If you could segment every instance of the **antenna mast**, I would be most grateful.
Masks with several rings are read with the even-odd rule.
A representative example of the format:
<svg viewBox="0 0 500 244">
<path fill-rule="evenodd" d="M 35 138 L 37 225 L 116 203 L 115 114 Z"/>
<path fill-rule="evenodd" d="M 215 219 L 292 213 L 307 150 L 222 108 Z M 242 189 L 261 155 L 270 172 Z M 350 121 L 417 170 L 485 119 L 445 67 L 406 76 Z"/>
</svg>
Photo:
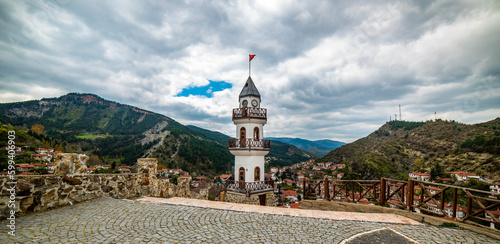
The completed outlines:
<svg viewBox="0 0 500 244">
<path fill-rule="evenodd" d="M 402 120 L 401 111 L 401 105 L 399 105 L 399 116 L 400 120 Z"/>
</svg>

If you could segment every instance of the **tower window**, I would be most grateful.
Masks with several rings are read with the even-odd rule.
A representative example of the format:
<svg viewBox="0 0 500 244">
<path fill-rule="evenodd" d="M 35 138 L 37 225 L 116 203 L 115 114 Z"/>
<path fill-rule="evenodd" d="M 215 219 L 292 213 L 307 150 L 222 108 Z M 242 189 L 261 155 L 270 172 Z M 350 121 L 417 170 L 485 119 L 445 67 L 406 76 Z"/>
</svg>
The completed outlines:
<svg viewBox="0 0 500 244">
<path fill-rule="evenodd" d="M 260 181 L 260 167 L 255 167 L 254 174 L 254 181 Z"/>
<path fill-rule="evenodd" d="M 259 140 L 260 139 L 259 136 L 259 128 L 257 127 L 254 128 L 254 134 L 253 132 L 254 136 L 253 135 L 254 139 L 255 140 Z"/>
</svg>

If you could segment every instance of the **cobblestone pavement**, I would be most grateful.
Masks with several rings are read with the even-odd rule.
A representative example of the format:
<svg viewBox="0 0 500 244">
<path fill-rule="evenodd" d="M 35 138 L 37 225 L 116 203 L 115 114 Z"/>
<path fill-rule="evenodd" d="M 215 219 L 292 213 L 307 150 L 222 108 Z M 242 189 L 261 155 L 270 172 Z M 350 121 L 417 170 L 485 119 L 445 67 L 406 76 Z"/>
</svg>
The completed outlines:
<svg viewBox="0 0 500 244">
<path fill-rule="evenodd" d="M 283 215 L 264 214 L 158 203 L 107 198 L 102 198 L 75 205 L 22 217 L 16 219 L 16 237 L 7 235 L 7 221 L 0 221 L 0 243 L 162 243 L 362 243 L 371 242 L 378 243 L 380 239 L 387 243 L 499 243 L 500 241 L 470 231 L 451 228 L 444 228 L 422 225 L 410 225 L 298 217 Z"/>
</svg>

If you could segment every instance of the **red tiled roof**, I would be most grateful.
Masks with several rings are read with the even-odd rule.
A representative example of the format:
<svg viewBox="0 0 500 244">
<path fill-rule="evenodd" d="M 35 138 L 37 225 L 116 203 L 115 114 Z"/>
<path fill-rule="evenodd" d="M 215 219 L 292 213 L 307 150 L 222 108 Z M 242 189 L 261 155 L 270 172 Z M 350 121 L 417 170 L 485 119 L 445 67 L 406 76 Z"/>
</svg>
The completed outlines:
<svg viewBox="0 0 500 244">
<path fill-rule="evenodd" d="M 17 165 L 18 167 L 23 168 L 31 168 L 36 167 L 34 165 L 30 164 L 21 164 Z"/>
<path fill-rule="evenodd" d="M 289 196 L 298 197 L 298 195 L 296 191 L 292 190 L 285 190 L 283 193 L 283 195 L 284 197 Z"/>
</svg>

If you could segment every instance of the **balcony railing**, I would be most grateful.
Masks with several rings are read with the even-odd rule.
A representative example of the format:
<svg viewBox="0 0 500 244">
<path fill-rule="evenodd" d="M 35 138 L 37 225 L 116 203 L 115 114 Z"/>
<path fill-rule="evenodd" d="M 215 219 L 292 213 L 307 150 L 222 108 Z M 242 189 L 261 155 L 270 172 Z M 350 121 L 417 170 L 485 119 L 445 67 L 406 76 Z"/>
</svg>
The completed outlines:
<svg viewBox="0 0 500 244">
<path fill-rule="evenodd" d="M 227 180 L 226 183 L 226 189 L 229 191 L 233 191 L 247 194 L 247 196 L 251 195 L 253 193 L 258 193 L 262 192 L 273 191 L 274 189 L 274 182 L 275 181 L 271 180 L 252 182 L 240 182 L 231 180 Z"/>
<path fill-rule="evenodd" d="M 248 118 L 267 119 L 267 109 L 261 108 L 245 107 L 243 108 L 239 108 L 233 109 L 233 120 L 235 119 Z"/>
<path fill-rule="evenodd" d="M 271 144 L 270 140 L 258 140 L 248 139 L 244 140 L 236 139 L 229 139 L 229 148 L 232 149 L 249 149 L 253 148 L 258 149 L 266 149 L 270 150 L 270 146 Z"/>
</svg>

